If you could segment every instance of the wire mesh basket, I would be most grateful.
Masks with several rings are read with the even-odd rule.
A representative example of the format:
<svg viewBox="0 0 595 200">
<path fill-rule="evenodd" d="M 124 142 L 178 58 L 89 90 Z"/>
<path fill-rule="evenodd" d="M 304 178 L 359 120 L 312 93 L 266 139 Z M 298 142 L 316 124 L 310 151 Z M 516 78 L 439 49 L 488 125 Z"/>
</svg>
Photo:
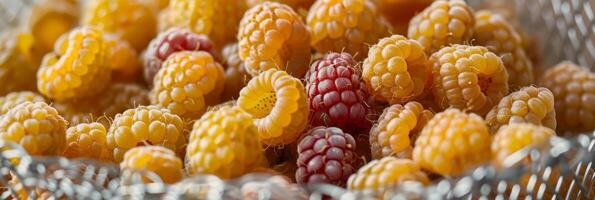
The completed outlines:
<svg viewBox="0 0 595 200">
<path fill-rule="evenodd" d="M 499 170 L 491 166 L 482 166 L 470 172 L 465 176 L 454 179 L 444 179 L 427 186 L 407 184 L 376 191 L 350 191 L 330 185 L 314 185 L 298 186 L 281 177 L 262 174 L 251 174 L 235 180 L 224 181 L 214 176 L 201 176 L 191 177 L 172 185 L 163 184 L 157 175 L 145 172 L 121 172 L 117 166 L 86 160 L 69 160 L 62 158 L 40 158 L 29 156 L 20 146 L 0 140 L 0 199 L 17 198 L 120 199 L 322 199 L 329 197 L 336 199 L 499 199 L 595 199 L 595 133 L 585 133 L 569 139 L 555 138 L 544 144 L 518 152 L 507 159 L 507 169 Z M 563 60 L 570 60 L 585 66 L 593 67 L 595 63 L 595 0 L 467 0 L 477 9 L 489 3 L 499 3 L 508 7 L 515 17 L 519 19 L 519 25 L 538 41 L 537 50 L 542 56 L 542 66 L 550 66 Z M 0 30 L 15 26 L 26 12 L 32 0 L 1 0 L 0 5 Z M 145 184 L 147 178 L 153 183 Z M 123 177 L 132 177 L 126 182 Z"/>
</svg>

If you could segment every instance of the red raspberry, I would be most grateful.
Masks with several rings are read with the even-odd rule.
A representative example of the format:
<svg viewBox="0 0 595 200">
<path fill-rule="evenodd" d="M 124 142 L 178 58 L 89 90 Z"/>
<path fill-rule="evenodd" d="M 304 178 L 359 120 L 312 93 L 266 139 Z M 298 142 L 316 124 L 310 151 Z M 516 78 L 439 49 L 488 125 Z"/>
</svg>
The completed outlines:
<svg viewBox="0 0 595 200">
<path fill-rule="evenodd" d="M 357 157 L 355 153 L 356 144 L 354 139 L 350 134 L 344 133 L 341 129 L 334 127 L 321 127 L 312 128 L 309 132 L 300 142 L 298 146 L 299 156 L 297 162 L 299 168 L 296 172 L 296 179 L 299 184 L 316 183 L 328 183 L 343 186 L 345 185 L 350 175 L 355 173 Z"/>
<path fill-rule="evenodd" d="M 361 76 L 357 67 L 357 63 L 349 53 L 330 53 L 321 59 L 314 62 L 311 66 L 306 76 L 306 88 L 311 110 L 311 123 L 315 126 L 335 126 L 343 129 L 356 127 L 363 128 L 367 128 L 372 124 L 365 118 L 371 109 L 365 102 L 369 95 L 368 95 L 364 84 L 360 84 L 361 80 Z"/>
<path fill-rule="evenodd" d="M 196 34 L 186 29 L 172 28 L 167 31 L 159 34 L 156 38 L 151 41 L 143 57 L 144 69 L 144 76 L 146 81 L 151 85 L 153 81 L 153 78 L 161 67 L 163 62 L 172 54 L 179 51 L 205 51 L 209 53 L 219 62 L 222 61 L 216 51 L 212 42 L 207 36 Z"/>
</svg>

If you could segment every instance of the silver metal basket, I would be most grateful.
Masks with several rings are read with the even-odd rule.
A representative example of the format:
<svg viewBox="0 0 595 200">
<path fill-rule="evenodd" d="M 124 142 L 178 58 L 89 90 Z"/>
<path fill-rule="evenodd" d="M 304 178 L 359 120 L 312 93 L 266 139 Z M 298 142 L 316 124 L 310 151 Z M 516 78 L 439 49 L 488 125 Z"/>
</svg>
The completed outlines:
<svg viewBox="0 0 595 200">
<path fill-rule="evenodd" d="M 62 158 L 37 158 L 29 156 L 23 149 L 14 144 L 0 141 L 0 187 L 0 199 L 7 199 L 24 191 L 30 199 L 48 195 L 57 199 L 65 197 L 71 199 L 240 199 L 248 198 L 261 199 L 322 199 L 325 195 L 338 199 L 500 199 L 595 199 L 595 133 L 585 133 L 570 139 L 555 138 L 544 144 L 520 151 L 507 159 L 508 169 L 498 170 L 490 166 L 482 166 L 457 179 L 444 179 L 426 187 L 419 185 L 403 185 L 396 187 L 384 188 L 383 192 L 373 191 L 348 192 L 344 189 L 330 185 L 309 185 L 301 187 L 284 182 L 277 177 L 260 174 L 251 174 L 236 180 L 224 181 L 212 176 L 200 176 L 188 178 L 174 185 L 163 184 L 156 175 L 145 172 L 132 172 L 132 174 L 123 174 L 118 167 L 87 160 L 69 160 Z M 518 18 L 520 26 L 539 41 L 538 50 L 543 56 L 543 67 L 551 66 L 563 60 L 570 60 L 595 70 L 595 0 L 491 0 L 502 2 L 512 7 Z M 16 26 L 33 0 L 0 0 L 0 30 Z M 472 5 L 478 7 L 490 0 L 467 0 Z M 144 184 L 142 179 L 147 177 L 154 183 Z M 19 182 L 8 182 L 12 176 L 18 178 Z M 133 177 L 126 181 L 121 177 Z"/>
</svg>

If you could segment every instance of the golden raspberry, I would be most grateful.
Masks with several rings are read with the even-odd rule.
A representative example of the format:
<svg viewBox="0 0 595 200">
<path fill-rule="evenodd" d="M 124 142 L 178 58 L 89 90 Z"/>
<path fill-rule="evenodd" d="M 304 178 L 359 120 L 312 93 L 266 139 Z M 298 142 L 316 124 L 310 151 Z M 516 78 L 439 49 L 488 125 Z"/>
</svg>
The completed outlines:
<svg viewBox="0 0 595 200">
<path fill-rule="evenodd" d="M 312 35 L 311 45 L 320 53 L 335 52 L 346 52 L 351 54 L 358 60 L 363 60 L 368 53 L 369 44 L 375 44 L 379 39 L 389 35 L 392 29 L 389 23 L 377 11 L 377 7 L 372 1 L 366 0 L 318 0 L 312 6 L 307 17 L 307 23 Z"/>
<path fill-rule="evenodd" d="M 87 123 L 97 121 L 108 127 L 112 118 L 114 118 L 116 114 L 123 112 L 128 109 L 141 105 L 149 105 L 148 90 L 141 86 L 136 84 L 120 83 L 115 83 L 99 95 L 81 99 L 76 99 L 68 101 L 55 101 L 53 105 L 64 117 L 72 125 L 76 125 L 80 123 Z"/>
<path fill-rule="evenodd" d="M 0 139 L 20 144 L 30 155 L 39 156 L 59 155 L 63 151 L 65 140 L 65 132 L 67 123 L 58 113 L 55 109 L 43 102 L 24 102 L 11 109 L 4 115 L 0 119 Z"/>
<path fill-rule="evenodd" d="M 383 157 L 394 156 L 402 158 L 407 158 L 411 159 L 411 155 L 415 141 L 422 129 L 433 116 L 433 112 L 424 108 L 420 103 L 413 101 L 404 105 L 396 104 L 386 108 L 378 120 L 378 121 L 370 131 L 370 135 L 369 140 L 373 159 L 379 159 Z"/>
<path fill-rule="evenodd" d="M 547 127 L 521 122 L 502 126 L 495 135 L 491 147 L 493 153 L 492 162 L 495 165 L 500 168 L 505 166 L 505 160 L 514 153 L 526 147 L 542 143 L 546 141 L 551 137 L 555 136 L 555 131 Z"/>
<path fill-rule="evenodd" d="M 502 58 L 509 75 L 509 86 L 514 89 L 533 84 L 534 80 L 533 75 L 533 67 L 531 61 L 524 51 L 521 37 L 512 25 L 501 15 L 485 10 L 483 10 L 476 13 L 475 17 L 476 23 L 474 29 L 473 39 L 475 44 L 481 46 L 485 46 Z"/>
<path fill-rule="evenodd" d="M 246 70 L 253 76 L 272 68 L 284 70 L 295 77 L 302 78 L 308 69 L 310 60 L 310 34 L 302 20 L 302 18 L 288 6 L 274 2 L 264 2 L 248 10 L 245 14 L 241 21 L 238 35 L 239 45 L 239 53 L 240 57 L 245 63 Z"/>
<path fill-rule="evenodd" d="M 373 191 L 378 195 L 382 196 L 389 188 L 410 182 L 416 182 L 425 185 L 429 185 L 430 181 L 426 174 L 424 173 L 416 163 L 411 160 L 392 157 L 385 157 L 381 159 L 374 160 L 363 166 L 354 174 L 348 179 L 347 189 L 351 191 Z"/>
<path fill-rule="evenodd" d="M 172 113 L 167 109 L 152 105 L 150 106 L 140 106 L 133 109 L 129 109 L 119 114 L 117 114 L 107 134 L 107 144 L 113 154 L 113 157 L 116 162 L 121 162 L 125 153 L 130 149 L 137 146 L 157 145 L 166 147 L 176 152 L 179 147 L 178 140 L 183 137 L 184 127 L 182 119 L 176 115 Z"/>
<path fill-rule="evenodd" d="M 238 32 L 238 25 L 247 7 L 245 0 L 171 0 L 170 5 L 170 11 L 169 20 L 175 27 L 187 28 L 198 34 L 203 34 L 208 35 L 211 40 L 215 43 L 217 48 L 221 48 L 225 45 L 236 41 L 236 35 Z"/>
<path fill-rule="evenodd" d="M 567 61 L 561 63 L 546 71 L 539 81 L 539 85 L 547 88 L 553 92 L 555 103 L 556 119 L 559 131 L 569 131 L 574 132 L 587 131 L 591 131 L 595 130 L 595 73 L 590 72 L 588 68 L 576 65 Z"/>
<path fill-rule="evenodd" d="M 170 0 L 154 0 L 157 5 L 157 7 L 161 10 L 162 10 L 168 7 L 170 2 Z"/>
<path fill-rule="evenodd" d="M 253 7 L 259 4 L 260 3 L 267 1 L 271 1 L 278 2 L 285 4 L 293 8 L 294 10 L 299 11 L 304 10 L 306 13 L 310 7 L 316 0 L 246 0 L 249 7 Z"/>
<path fill-rule="evenodd" d="M 253 123 L 253 118 L 239 107 L 222 106 L 219 110 L 207 112 L 201 118 L 195 122 L 192 130 L 187 148 L 186 157 L 186 169 L 189 175 L 202 174 L 212 174 L 224 179 L 228 179 L 240 176 L 261 167 L 266 166 L 266 159 L 259 140 L 258 132 Z"/>
<path fill-rule="evenodd" d="M 374 0 L 378 7 L 379 11 L 393 26 L 394 30 L 393 34 L 397 34 L 406 35 L 409 23 L 412 18 L 418 13 L 422 11 L 431 4 L 434 0 Z"/>
<path fill-rule="evenodd" d="M 0 97 L 0 116 L 8 112 L 9 110 L 18 105 L 25 102 L 45 102 L 45 99 L 39 94 L 34 92 L 26 91 L 23 91 L 19 92 L 12 92 L 2 97 Z"/>
<path fill-rule="evenodd" d="M 177 157 L 173 151 L 167 148 L 159 146 L 138 146 L 140 147 L 135 147 L 126 152 L 124 159 L 120 164 L 120 168 L 123 170 L 127 170 L 146 171 L 154 173 L 159 176 L 164 183 L 172 184 L 181 180 L 183 176 L 183 164 L 181 159 Z M 124 177 L 125 180 L 127 177 Z"/>
<path fill-rule="evenodd" d="M 226 69 L 225 70 L 225 85 L 222 96 L 222 100 L 238 99 L 240 90 L 248 83 L 248 81 L 252 78 L 250 74 L 247 73 L 244 63 L 240 58 L 238 53 L 239 47 L 237 43 L 234 43 L 223 48 L 222 53 Z"/>
<path fill-rule="evenodd" d="M 44 56 L 42 64 L 37 73 L 37 87 L 40 92 L 49 98 L 60 101 L 70 99 L 81 98 L 96 95 L 106 88 L 109 84 L 111 76 L 111 72 L 110 68 L 107 64 L 107 59 L 108 47 L 104 41 L 103 34 L 96 29 L 88 27 L 82 27 L 73 30 L 67 34 L 62 35 L 55 45 L 54 52 L 49 53 Z"/>
<path fill-rule="evenodd" d="M 427 124 L 423 129 L 416 141 L 413 153 L 413 159 L 417 163 L 424 169 L 444 176 L 457 176 L 462 174 L 469 170 L 489 161 L 491 153 L 490 148 L 491 136 L 483 119 L 479 116 L 473 113 L 467 114 L 457 109 L 451 108 L 435 115 Z"/>
<path fill-rule="evenodd" d="M 0 35 L 0 95 L 5 95 L 10 92 L 17 91 L 28 90 L 32 91 L 36 89 L 36 80 L 35 73 L 37 72 L 39 65 L 38 61 L 34 58 L 32 50 L 33 44 L 33 36 L 28 33 L 23 33 L 16 30 L 5 30 Z"/>
<path fill-rule="evenodd" d="M 503 97 L 508 93 L 508 75 L 502 61 L 496 54 L 489 52 L 487 48 L 478 46 L 454 45 L 450 47 L 446 47 L 435 53 L 429 58 L 433 66 L 432 70 L 433 78 L 433 86 L 432 91 L 437 105 L 443 109 L 451 107 L 473 112 L 484 115 Z"/>
<path fill-rule="evenodd" d="M 420 42 L 425 49 L 426 53 L 430 54 L 437 51 L 443 47 L 453 44 L 463 44 L 471 39 L 473 34 L 473 28 L 475 24 L 474 13 L 471 7 L 470 7 L 462 0 L 452 0 L 450 1 L 442 0 L 435 1 L 428 7 L 411 19 L 408 29 L 408 38 L 414 39 Z"/>
<path fill-rule="evenodd" d="M 149 2 L 141 0 L 93 0 L 95 1 L 88 2 L 83 11 L 82 22 L 83 25 L 87 25 L 94 26 L 106 33 L 114 34 L 122 39 L 127 41 L 138 51 L 144 49 L 157 32 L 156 20 L 157 11 L 155 7 Z"/>
<path fill-rule="evenodd" d="M 66 146 L 65 150 L 61 155 L 68 158 L 77 158 L 81 157 L 94 159 L 104 161 L 112 161 L 112 155 L 109 148 L 107 147 L 106 138 L 106 128 L 100 123 L 94 122 L 92 123 L 82 123 L 71 127 L 66 130 Z"/>
<path fill-rule="evenodd" d="M 138 74 L 141 68 L 138 56 L 136 51 L 129 43 L 125 41 L 120 39 L 113 35 L 106 35 L 105 40 L 108 50 L 107 57 L 109 61 L 108 63 L 112 71 L 112 79 L 119 81 L 127 81 L 132 82 L 138 79 Z"/>
<path fill-rule="evenodd" d="M 219 102 L 221 93 L 223 89 L 225 80 L 223 68 L 213 58 L 208 52 L 202 51 L 182 51 L 174 53 L 166 59 L 161 70 L 156 75 L 154 79 L 154 86 L 150 94 L 151 103 L 162 106 L 169 109 L 172 113 L 185 118 L 195 119 L 202 115 L 206 110 L 207 105 L 213 105 Z"/>
<path fill-rule="evenodd" d="M 261 139 L 264 144 L 276 146 L 289 144 L 297 140 L 307 126 L 309 110 L 304 86 L 300 80 L 291 76 L 284 71 L 274 69 L 270 69 L 253 78 L 241 91 L 237 104 L 254 117 L 254 121 Z"/>
<path fill-rule="evenodd" d="M 52 50 L 57 39 L 62 35 L 78 25 L 79 17 L 79 9 L 77 3 L 73 3 L 67 0 L 41 0 L 35 2 L 32 6 L 30 13 L 27 20 L 27 26 L 34 38 L 36 45 L 40 54 L 44 54 L 49 52 Z"/>
<path fill-rule="evenodd" d="M 501 99 L 497 105 L 493 107 L 487 115 L 486 120 L 491 133 L 496 133 L 501 126 L 514 123 L 529 123 L 554 129 L 556 128 L 556 114 L 554 108 L 554 96 L 551 91 L 546 88 L 536 88 L 532 86 L 522 88 L 518 91 L 512 93 Z"/>
<path fill-rule="evenodd" d="M 364 61 L 363 68 L 363 77 L 364 81 L 376 100 L 393 104 L 398 103 L 403 103 L 419 97 L 423 95 L 425 90 L 429 89 L 432 77 L 430 63 L 422 47 L 417 41 L 408 39 L 400 35 L 393 35 L 393 36 L 381 39 L 378 43 L 371 47 L 367 57 Z"/>
</svg>

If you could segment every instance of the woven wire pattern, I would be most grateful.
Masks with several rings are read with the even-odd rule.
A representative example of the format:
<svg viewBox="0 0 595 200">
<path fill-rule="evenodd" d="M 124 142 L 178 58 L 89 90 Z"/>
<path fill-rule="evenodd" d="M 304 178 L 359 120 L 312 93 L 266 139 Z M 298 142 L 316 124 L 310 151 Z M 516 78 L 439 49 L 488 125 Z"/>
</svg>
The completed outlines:
<svg viewBox="0 0 595 200">
<path fill-rule="evenodd" d="M 54 198 L 84 199 L 241 199 L 249 197 L 259 199 L 323 199 L 324 195 L 340 199 L 371 199 L 381 197 L 388 199 L 568 199 L 595 199 L 595 133 L 588 133 L 569 140 L 557 138 L 537 147 L 521 151 L 508 158 L 510 167 L 504 171 L 485 166 L 475 169 L 466 176 L 456 179 L 444 179 L 426 187 L 419 185 L 405 185 L 387 189 L 382 193 L 374 191 L 349 192 L 344 189 L 329 185 L 310 185 L 300 188 L 294 184 L 286 183 L 274 176 L 259 174 L 248 175 L 236 180 L 224 181 L 212 176 L 203 176 L 191 177 L 173 185 L 162 184 L 156 175 L 146 172 L 121 172 L 118 167 L 87 160 L 69 160 L 62 158 L 35 158 L 28 155 L 18 145 L 0 141 L 0 199 L 7 199 L 24 191 L 30 199 L 49 194 Z M 595 0 L 491 0 L 505 2 L 513 7 L 522 28 L 540 41 L 539 46 L 545 67 L 551 66 L 563 60 L 570 60 L 595 70 Z M 33 0 L 9 0 L 0 2 L 0 30 L 17 26 Z M 490 0 L 467 0 L 472 6 L 478 6 Z M 142 180 L 148 180 L 154 183 L 144 184 Z M 16 177 L 20 182 L 10 181 Z M 304 189 L 311 193 L 309 197 Z M 524 181 L 518 177 L 525 177 Z"/>
</svg>

